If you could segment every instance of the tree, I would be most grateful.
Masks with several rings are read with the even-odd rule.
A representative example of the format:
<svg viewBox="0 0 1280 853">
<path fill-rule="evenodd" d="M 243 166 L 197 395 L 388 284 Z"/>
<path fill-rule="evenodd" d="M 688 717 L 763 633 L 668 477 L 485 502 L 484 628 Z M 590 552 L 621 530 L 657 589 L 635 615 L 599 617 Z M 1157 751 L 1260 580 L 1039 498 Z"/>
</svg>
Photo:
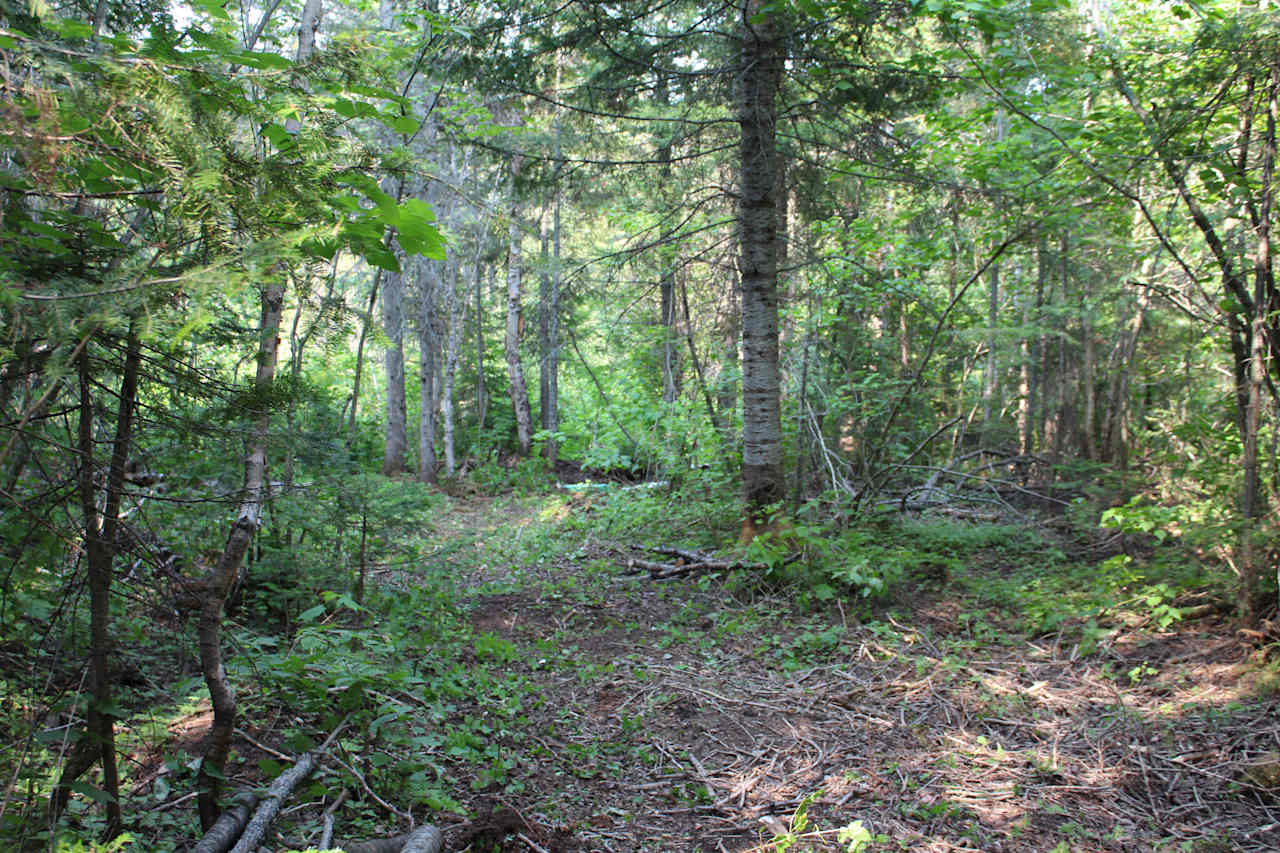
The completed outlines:
<svg viewBox="0 0 1280 853">
<path fill-rule="evenodd" d="M 740 192 L 739 215 L 743 356 L 743 490 L 749 514 L 757 514 L 785 497 L 782 456 L 778 327 L 777 222 L 778 158 L 776 136 L 776 99 L 781 83 L 785 51 L 775 14 L 762 0 L 750 0 L 741 7 L 738 99 Z"/>
<path fill-rule="evenodd" d="M 514 412 L 517 431 L 517 448 L 521 457 L 528 457 L 532 448 L 532 417 L 520 349 L 524 326 L 522 311 L 522 287 L 523 267 L 521 243 L 523 233 L 519 220 L 519 206 L 513 199 L 508 230 L 508 250 L 504 349 L 506 357 L 510 397 Z M 513 188 L 520 171 L 520 159 L 518 156 L 511 166 Z"/>
</svg>

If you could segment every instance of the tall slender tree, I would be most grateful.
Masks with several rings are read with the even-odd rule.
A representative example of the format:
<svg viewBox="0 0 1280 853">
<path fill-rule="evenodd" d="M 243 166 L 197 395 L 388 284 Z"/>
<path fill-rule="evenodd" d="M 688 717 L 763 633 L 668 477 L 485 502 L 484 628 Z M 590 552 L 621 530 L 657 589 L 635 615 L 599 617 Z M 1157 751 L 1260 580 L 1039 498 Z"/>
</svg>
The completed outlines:
<svg viewBox="0 0 1280 853">
<path fill-rule="evenodd" d="M 748 513 L 754 516 L 786 497 L 782 457 L 778 313 L 777 152 L 777 100 L 786 55 L 775 9 L 763 0 L 747 0 L 740 6 L 737 118 L 740 130 L 739 151 L 739 211 L 743 401 L 743 490 Z"/>
</svg>

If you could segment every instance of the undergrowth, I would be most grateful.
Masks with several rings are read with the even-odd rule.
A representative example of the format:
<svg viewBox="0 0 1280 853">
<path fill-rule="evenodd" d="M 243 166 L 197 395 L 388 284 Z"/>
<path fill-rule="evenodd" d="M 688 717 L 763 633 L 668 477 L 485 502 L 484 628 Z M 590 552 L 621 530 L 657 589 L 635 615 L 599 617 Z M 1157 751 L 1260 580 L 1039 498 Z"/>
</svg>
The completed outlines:
<svg viewBox="0 0 1280 853">
<path fill-rule="evenodd" d="M 988 645 L 1057 632 L 1089 654 L 1105 639 L 1107 620 L 1122 618 L 1163 630 L 1180 619 L 1179 596 L 1206 583 L 1204 571 L 1169 544 L 1098 561 L 1084 558 L 1058 539 L 1027 525 L 981 523 L 943 516 L 887 517 L 853 523 L 802 509 L 791 524 L 738 546 L 738 501 L 719 473 L 708 471 L 671 486 L 632 488 L 614 485 L 579 493 L 527 490 L 493 498 L 488 529 L 454 529 L 442 522 L 448 503 L 415 487 L 370 481 L 308 514 L 301 506 L 281 505 L 273 517 L 288 530 L 268 530 L 239 619 L 229 625 L 228 670 L 240 693 L 243 740 L 227 769 L 232 785 L 259 785 L 282 771 L 282 756 L 310 750 L 341 725 L 333 756 L 303 794 L 322 804 L 345 787 L 353 796 L 343 815 L 345 837 L 376 836 L 391 816 L 375 792 L 394 792 L 392 806 L 421 820 L 466 815 L 471 794 L 516 798 L 529 792 L 526 767 L 566 760 L 563 772 L 581 779 L 597 778 L 625 760 L 648 761 L 643 708 L 629 709 L 614 743 L 583 745 L 566 738 L 583 709 L 546 708 L 536 682 L 541 671 L 564 672 L 586 683 L 606 683 L 616 665 L 642 680 L 652 662 L 631 654 L 606 665 L 588 664 L 576 646 L 574 614 L 607 610 L 620 570 L 607 549 L 627 542 L 713 550 L 765 567 L 653 586 L 653 595 L 685 602 L 668 622 L 650 626 L 617 621 L 618 631 L 649 632 L 658 654 L 680 651 L 716 661 L 723 644 L 749 645 L 757 657 L 786 672 L 806 669 L 842 653 L 851 620 L 861 620 L 892 649 L 913 640 L 900 607 L 934 598 L 955 603 L 956 644 Z M 208 711 L 202 681 L 194 672 L 190 625 L 163 625 L 140 609 L 126 622 L 127 601 L 120 601 L 120 624 L 130 624 L 129 655 L 163 658 L 184 677 L 147 678 L 119 691 L 119 722 L 133 835 L 147 851 L 177 850 L 198 833 L 192 814 L 174 806 L 193 787 L 196 766 L 190 733 Z M 12 732 L 0 769 L 10 779 L 0 843 L 82 850 L 101 828 L 90 776 L 54 833 L 40 825 L 42 809 L 67 744 L 59 739 L 87 701 L 70 685 L 57 706 L 49 705 L 9 661 L 4 676 L 3 724 Z M 535 640 L 507 636 L 479 624 L 472 610 L 496 594 L 563 608 L 570 616 Z M 301 850 L 316 837 L 316 810 L 306 810 L 280 824 L 286 840 Z M 553 755 L 546 744 L 564 737 L 577 752 Z M 697 806 L 700 794 L 676 792 Z"/>
</svg>

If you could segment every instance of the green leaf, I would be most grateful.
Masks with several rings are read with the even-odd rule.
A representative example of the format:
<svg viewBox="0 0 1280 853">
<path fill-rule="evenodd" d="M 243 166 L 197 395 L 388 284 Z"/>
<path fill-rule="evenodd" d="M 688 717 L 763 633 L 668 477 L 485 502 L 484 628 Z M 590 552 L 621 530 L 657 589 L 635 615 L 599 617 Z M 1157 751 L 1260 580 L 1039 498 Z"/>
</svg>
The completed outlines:
<svg viewBox="0 0 1280 853">
<path fill-rule="evenodd" d="M 397 258 L 394 253 L 381 246 L 375 245 L 369 245 L 357 248 L 352 246 L 358 253 L 363 255 L 366 261 L 373 266 L 395 273 L 399 273 L 401 268 Z"/>
<path fill-rule="evenodd" d="M 410 198 L 399 206 L 400 217 L 402 222 L 407 221 L 430 223 L 435 221 L 435 214 L 431 206 L 417 198 Z"/>
<path fill-rule="evenodd" d="M 278 149 L 282 150 L 293 146 L 294 142 L 294 138 L 292 134 L 281 125 L 274 123 L 268 123 L 262 127 L 262 135 L 270 141 Z"/>
<path fill-rule="evenodd" d="M 311 622 L 315 620 L 325 613 L 326 609 L 325 605 L 321 604 L 308 609 L 300 614 L 298 618 L 303 622 Z"/>
<path fill-rule="evenodd" d="M 191 0 L 191 5 L 204 11 L 212 17 L 226 20 L 230 20 L 230 16 L 226 9 L 222 0 Z"/>
<path fill-rule="evenodd" d="M 294 63 L 286 57 L 274 53 L 250 51 L 243 51 L 234 57 L 241 64 L 259 70 L 286 70 L 292 67 Z"/>
<path fill-rule="evenodd" d="M 68 39 L 90 39 L 93 35 L 92 25 L 82 21 L 71 19 L 55 19 L 48 24 L 51 30 Z"/>
<path fill-rule="evenodd" d="M 428 206 L 416 199 L 411 199 L 401 206 L 399 229 L 400 244 L 407 253 L 422 255 L 429 258 L 440 260 L 445 259 L 445 250 L 443 238 L 434 225 L 434 214 Z M 412 203 L 424 210 L 425 214 L 417 208 L 405 209 Z"/>
<path fill-rule="evenodd" d="M 91 125 L 89 118 L 79 113 L 65 112 L 61 117 L 61 127 L 64 134 L 76 134 L 88 129 Z"/>
<path fill-rule="evenodd" d="M 397 92 L 387 89 L 370 85 L 358 84 L 350 84 L 346 86 L 346 90 L 356 94 L 363 95 L 369 97 L 386 99 L 399 103 L 408 103 L 408 98 L 402 96 Z"/>
<path fill-rule="evenodd" d="M 411 135 L 417 132 L 420 126 L 420 122 L 416 119 L 410 116 L 381 114 L 381 118 L 386 126 L 398 133 L 406 135 Z"/>
<path fill-rule="evenodd" d="M 114 801 L 115 798 L 110 795 L 105 791 L 82 781 L 76 781 L 71 784 L 70 788 L 73 792 L 85 796 L 99 804 L 105 804 Z"/>
</svg>

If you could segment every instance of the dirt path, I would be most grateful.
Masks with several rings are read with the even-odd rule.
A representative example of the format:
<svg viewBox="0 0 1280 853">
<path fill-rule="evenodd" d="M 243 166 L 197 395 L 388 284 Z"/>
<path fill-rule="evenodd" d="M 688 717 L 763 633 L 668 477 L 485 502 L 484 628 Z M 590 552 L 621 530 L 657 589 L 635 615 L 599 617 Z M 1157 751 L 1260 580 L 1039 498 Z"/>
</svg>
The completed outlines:
<svg viewBox="0 0 1280 853">
<path fill-rule="evenodd" d="M 547 850 L 636 851 L 786 850 L 787 832 L 798 839 L 792 850 L 846 850 L 839 831 L 857 822 L 876 839 L 872 850 L 951 851 L 1271 851 L 1280 849 L 1280 720 L 1275 697 L 1255 696 L 1243 648 L 1224 625 L 1188 625 L 1166 632 L 1140 628 L 1113 633 L 1092 655 L 1050 638 L 1007 637 L 956 604 L 923 604 L 861 624 L 839 610 L 814 617 L 779 599 L 731 592 L 721 579 L 663 583 L 623 576 L 605 544 L 584 533 L 563 537 L 561 555 L 529 564 L 497 558 L 479 561 L 465 580 L 478 661 L 497 662 L 521 708 L 517 715 L 461 701 L 455 714 L 487 720 L 507 764 L 503 783 L 474 794 L 470 806 L 513 809 L 527 826 L 526 839 Z M 501 533 L 512 557 L 528 556 L 519 543 L 548 519 L 525 507 L 467 504 L 455 520 L 483 543 Z M 538 849 L 513 839 L 505 849 Z"/>
</svg>

